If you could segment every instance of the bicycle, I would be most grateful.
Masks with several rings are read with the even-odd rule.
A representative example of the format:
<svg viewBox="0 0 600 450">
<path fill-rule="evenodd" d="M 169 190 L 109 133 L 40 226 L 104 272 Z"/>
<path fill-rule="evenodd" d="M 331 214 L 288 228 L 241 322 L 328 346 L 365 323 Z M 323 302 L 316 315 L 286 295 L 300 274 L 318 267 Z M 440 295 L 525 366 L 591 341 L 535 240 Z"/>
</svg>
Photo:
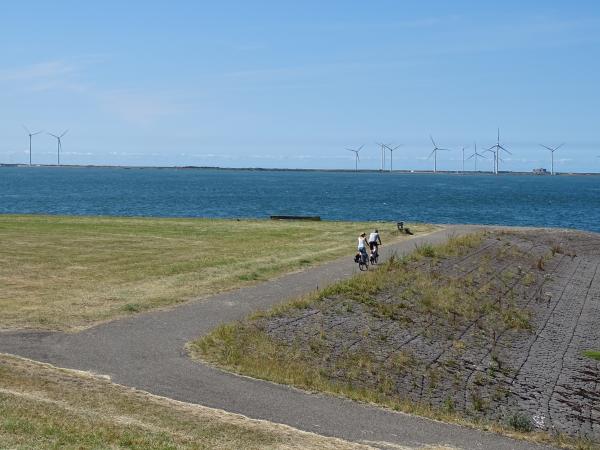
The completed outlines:
<svg viewBox="0 0 600 450">
<path fill-rule="evenodd" d="M 370 261 L 371 265 L 375 265 L 378 264 L 378 258 L 379 256 L 378 251 L 378 247 L 376 244 L 373 248 L 372 252 L 371 250 Z"/>
<path fill-rule="evenodd" d="M 359 269 L 360 271 L 364 271 L 368 270 L 369 260 L 369 259 L 366 253 L 364 253 L 358 252 L 355 256 L 354 260 L 357 264 L 358 262 Z"/>
</svg>

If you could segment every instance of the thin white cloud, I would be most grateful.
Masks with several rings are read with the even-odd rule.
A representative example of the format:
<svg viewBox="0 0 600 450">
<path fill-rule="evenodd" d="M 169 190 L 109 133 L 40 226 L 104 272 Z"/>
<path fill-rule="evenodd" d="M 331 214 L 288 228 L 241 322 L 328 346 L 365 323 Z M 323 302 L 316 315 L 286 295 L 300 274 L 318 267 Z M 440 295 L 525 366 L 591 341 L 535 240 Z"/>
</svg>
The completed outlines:
<svg viewBox="0 0 600 450">
<path fill-rule="evenodd" d="M 91 156 L 95 154 L 91 152 L 76 152 L 72 151 L 66 152 L 64 151 L 60 154 L 67 155 L 86 156 Z M 54 154 L 53 152 L 52 154 Z"/>
<path fill-rule="evenodd" d="M 48 61 L 22 67 L 6 69 L 0 69 L 0 81 L 29 81 L 46 80 L 71 75 L 76 72 L 75 67 L 62 61 Z"/>
<path fill-rule="evenodd" d="M 314 25 L 310 28 L 321 30 L 324 32 L 338 32 L 342 31 L 355 32 L 359 29 L 361 33 L 375 32 L 379 33 L 384 32 L 396 31 L 402 29 L 409 29 L 430 28 L 442 25 L 454 25 L 462 16 L 455 14 L 449 15 L 429 16 L 419 17 L 403 20 L 396 20 L 363 22 L 357 23 L 356 21 L 338 22 L 333 23 L 329 22 L 325 24 L 322 23 Z"/>
<path fill-rule="evenodd" d="M 5 84 L 13 85 L 19 89 L 26 91 L 35 92 L 55 90 L 64 90 L 82 92 L 87 88 L 77 79 L 80 71 L 77 65 L 60 60 L 53 60 L 36 63 L 20 67 L 8 68 L 0 69 L 0 83 Z"/>
<path fill-rule="evenodd" d="M 157 94 L 131 90 L 116 90 L 114 91 L 98 92 L 96 96 L 101 105 L 110 113 L 125 121 L 135 125 L 147 126 L 153 124 L 159 119 L 180 112 L 180 108 L 177 101 L 168 95 L 164 94 Z"/>
<path fill-rule="evenodd" d="M 139 90 L 125 89 L 108 90 L 81 81 L 84 66 L 103 60 L 100 56 L 93 56 L 78 59 L 79 63 L 69 62 L 61 60 L 53 60 L 36 63 L 20 67 L 6 68 L 0 68 L 0 85 L 7 84 L 11 87 L 15 86 L 18 90 L 28 92 L 53 91 L 53 90 L 68 91 L 85 95 L 112 115 L 131 124 L 144 126 L 153 123 L 158 119 L 171 114 L 179 110 L 172 98 L 165 94 L 150 93 Z"/>
</svg>

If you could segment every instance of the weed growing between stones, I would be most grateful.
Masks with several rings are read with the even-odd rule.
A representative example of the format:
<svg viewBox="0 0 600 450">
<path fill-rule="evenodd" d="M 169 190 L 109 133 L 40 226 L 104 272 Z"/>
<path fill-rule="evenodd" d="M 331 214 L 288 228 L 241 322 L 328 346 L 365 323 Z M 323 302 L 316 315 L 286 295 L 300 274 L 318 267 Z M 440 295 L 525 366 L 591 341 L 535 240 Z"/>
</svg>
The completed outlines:
<svg viewBox="0 0 600 450">
<path fill-rule="evenodd" d="M 589 358 L 600 361 L 600 351 L 596 350 L 587 350 L 583 352 L 583 355 Z"/>
<path fill-rule="evenodd" d="M 533 423 L 530 417 L 522 413 L 517 412 L 509 416 L 508 421 L 509 426 L 515 430 L 528 433 L 533 431 L 534 427 Z"/>
</svg>

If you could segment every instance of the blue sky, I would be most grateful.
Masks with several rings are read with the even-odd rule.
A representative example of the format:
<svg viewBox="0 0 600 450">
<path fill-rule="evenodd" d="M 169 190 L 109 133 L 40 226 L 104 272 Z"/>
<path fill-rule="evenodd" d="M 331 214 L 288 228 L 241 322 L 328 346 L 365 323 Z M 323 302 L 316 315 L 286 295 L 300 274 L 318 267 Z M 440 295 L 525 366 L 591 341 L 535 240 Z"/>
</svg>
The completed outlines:
<svg viewBox="0 0 600 450">
<path fill-rule="evenodd" d="M 378 140 L 403 145 L 394 155 L 394 168 L 423 169 L 431 167 L 429 133 L 440 145 L 456 150 L 439 155 L 438 168 L 452 171 L 461 168 L 461 146 L 488 147 L 494 143 L 498 126 L 505 146 L 511 150 L 500 167 L 511 171 L 550 166 L 549 154 L 537 144 L 556 145 L 564 141 L 566 145 L 555 154 L 557 171 L 600 171 L 600 87 L 600 6 L 595 2 L 516 2 L 284 1 L 79 2 L 3 2 L 0 17 L 0 162 L 27 162 L 28 142 L 22 123 L 34 131 L 42 129 L 55 134 L 70 129 L 63 142 L 63 162 L 75 164 L 196 165 L 238 167 L 353 168 L 355 159 L 344 147 L 363 145 L 360 168 L 379 168 Z M 33 137 L 33 163 L 53 163 L 57 143 L 46 134 Z"/>
</svg>

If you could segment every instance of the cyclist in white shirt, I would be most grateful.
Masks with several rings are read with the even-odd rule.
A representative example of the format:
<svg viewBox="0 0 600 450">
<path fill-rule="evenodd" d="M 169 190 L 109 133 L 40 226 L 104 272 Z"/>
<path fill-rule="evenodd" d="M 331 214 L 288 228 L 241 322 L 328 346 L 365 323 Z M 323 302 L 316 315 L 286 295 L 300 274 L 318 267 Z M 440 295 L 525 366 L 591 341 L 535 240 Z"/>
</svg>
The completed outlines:
<svg viewBox="0 0 600 450">
<path fill-rule="evenodd" d="M 374 232 L 370 233 L 368 241 L 370 250 L 372 252 L 377 249 L 378 245 L 381 245 L 382 243 L 377 229 L 375 229 Z"/>
</svg>

